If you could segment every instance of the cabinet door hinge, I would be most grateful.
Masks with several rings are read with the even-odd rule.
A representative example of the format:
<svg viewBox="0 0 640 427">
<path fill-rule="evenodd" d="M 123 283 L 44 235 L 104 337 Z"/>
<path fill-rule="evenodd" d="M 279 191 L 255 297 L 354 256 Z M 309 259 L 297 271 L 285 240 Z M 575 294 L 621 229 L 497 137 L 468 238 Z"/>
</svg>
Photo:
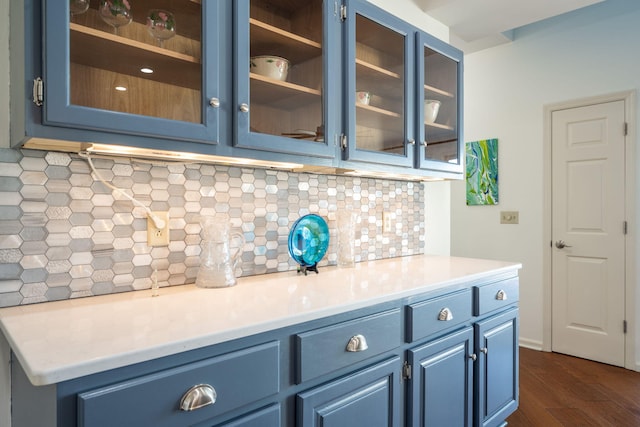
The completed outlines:
<svg viewBox="0 0 640 427">
<path fill-rule="evenodd" d="M 626 335 L 627 331 L 627 321 L 625 320 L 623 320 L 623 333 L 625 333 Z"/>
<path fill-rule="evenodd" d="M 627 136 L 628 134 L 628 124 L 626 121 L 624 124 L 624 136 Z"/>
<path fill-rule="evenodd" d="M 42 106 L 43 104 L 43 80 L 39 77 L 37 77 L 33 82 L 33 103 L 38 106 Z"/>
<path fill-rule="evenodd" d="M 340 18 L 342 22 L 346 21 L 347 17 L 347 6 L 343 4 L 343 5 L 340 6 Z"/>
<path fill-rule="evenodd" d="M 411 379 L 412 371 L 411 365 L 406 361 L 405 361 L 403 365 L 402 374 L 402 378 L 405 380 L 409 380 Z"/>
<path fill-rule="evenodd" d="M 627 221 L 623 221 L 623 233 L 625 236 L 628 232 L 628 225 Z"/>
<path fill-rule="evenodd" d="M 340 146 L 342 150 L 343 151 L 347 149 L 347 138 L 346 134 L 341 134 L 340 137 Z"/>
</svg>

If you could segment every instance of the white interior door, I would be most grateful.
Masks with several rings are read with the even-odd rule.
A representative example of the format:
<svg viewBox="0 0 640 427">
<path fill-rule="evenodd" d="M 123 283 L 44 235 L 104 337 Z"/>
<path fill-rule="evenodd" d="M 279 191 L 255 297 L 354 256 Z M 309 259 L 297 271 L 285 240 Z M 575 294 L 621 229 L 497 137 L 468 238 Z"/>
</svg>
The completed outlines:
<svg viewBox="0 0 640 427">
<path fill-rule="evenodd" d="M 623 324 L 625 317 L 625 101 L 614 101 L 563 110 L 553 111 L 551 120 L 552 149 L 552 350 L 613 365 L 624 366 L 625 346 Z"/>
</svg>

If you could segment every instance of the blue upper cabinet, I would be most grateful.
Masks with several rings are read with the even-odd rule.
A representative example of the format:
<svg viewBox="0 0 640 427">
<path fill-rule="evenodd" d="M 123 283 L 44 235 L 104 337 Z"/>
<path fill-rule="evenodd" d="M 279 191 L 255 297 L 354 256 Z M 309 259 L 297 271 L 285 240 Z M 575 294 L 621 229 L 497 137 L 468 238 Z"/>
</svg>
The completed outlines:
<svg viewBox="0 0 640 427">
<path fill-rule="evenodd" d="M 414 167 L 415 140 L 414 129 L 414 68 L 414 29 L 408 24 L 367 2 L 356 0 L 346 0 L 344 60 L 346 65 L 346 83 L 344 90 L 346 138 L 342 140 L 345 160 L 408 167 Z"/>
<path fill-rule="evenodd" d="M 229 43 L 231 7 L 228 1 L 203 1 L 177 0 L 169 1 L 135 0 L 87 1 L 78 0 L 69 2 L 43 1 L 43 60 L 44 98 L 42 122 L 55 132 L 55 127 L 80 129 L 100 132 L 93 135 L 116 134 L 212 144 L 220 142 L 221 111 L 229 101 L 220 90 L 227 76 L 224 45 Z M 158 148 L 171 148 L 171 144 L 158 143 Z M 82 138 L 83 132 L 76 132 L 76 138 Z M 127 143 L 140 145 L 140 141 Z"/>
<path fill-rule="evenodd" d="M 335 12 L 334 1 L 311 0 L 307 1 L 277 0 L 239 0 L 234 2 L 234 17 L 236 25 L 234 56 L 235 70 L 234 87 L 235 147 L 265 151 L 274 153 L 301 154 L 318 159 L 329 159 L 330 165 L 336 156 L 337 146 L 336 142 L 340 127 L 339 100 L 341 88 L 339 15 Z"/>
<path fill-rule="evenodd" d="M 462 52 L 443 42 L 427 34 L 418 32 L 416 45 L 418 93 L 417 107 L 418 161 L 418 168 L 447 173 L 462 173 L 463 164 L 462 121 L 462 72 L 463 56 Z"/>
</svg>

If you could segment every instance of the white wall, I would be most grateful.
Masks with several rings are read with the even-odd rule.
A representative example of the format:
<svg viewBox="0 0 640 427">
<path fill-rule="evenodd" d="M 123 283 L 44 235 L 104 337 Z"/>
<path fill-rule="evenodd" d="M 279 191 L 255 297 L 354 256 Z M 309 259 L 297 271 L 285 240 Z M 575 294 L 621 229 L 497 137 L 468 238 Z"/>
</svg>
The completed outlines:
<svg viewBox="0 0 640 427">
<path fill-rule="evenodd" d="M 455 255 L 519 261 L 524 265 L 521 275 L 521 343 L 541 347 L 543 338 L 543 249 L 550 243 L 543 240 L 543 106 L 563 101 L 640 88 L 640 56 L 638 52 L 640 37 L 640 3 L 636 0 L 609 0 L 602 3 L 515 31 L 515 42 L 465 56 L 465 141 L 492 138 L 499 138 L 499 174 L 500 201 L 498 207 L 465 206 L 465 182 L 452 183 L 451 201 L 452 221 L 451 252 Z M 520 212 L 520 225 L 499 225 L 499 210 L 516 210 Z M 635 158 L 636 169 L 640 172 L 640 159 Z M 640 224 L 637 217 L 629 224 Z M 630 182 L 637 190 L 638 182 Z"/>
<path fill-rule="evenodd" d="M 417 27 L 446 42 L 449 42 L 449 31 L 448 27 L 436 20 L 430 17 L 411 0 L 367 0 L 371 3 L 387 11 L 405 21 Z"/>
<path fill-rule="evenodd" d="M 0 148 L 4 148 L 9 147 L 9 51 L 8 45 L 9 41 L 9 0 L 0 0 L 0 58 L 4 58 L 0 62 Z M 11 423 L 10 416 L 10 381 L 9 358 L 9 348 L 2 334 L 0 332 L 0 427 L 9 427 Z"/>
</svg>

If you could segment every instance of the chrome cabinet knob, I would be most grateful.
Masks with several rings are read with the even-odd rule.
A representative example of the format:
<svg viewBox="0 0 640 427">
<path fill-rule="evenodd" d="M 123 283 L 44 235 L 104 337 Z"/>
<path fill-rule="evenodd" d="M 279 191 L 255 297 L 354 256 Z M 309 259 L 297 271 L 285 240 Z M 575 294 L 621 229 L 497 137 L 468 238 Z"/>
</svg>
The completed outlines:
<svg viewBox="0 0 640 427">
<path fill-rule="evenodd" d="M 346 352 L 359 352 L 364 351 L 368 349 L 368 345 L 365 336 L 358 334 L 351 337 L 348 342 L 346 348 Z"/>
<path fill-rule="evenodd" d="M 452 311 L 447 307 L 443 307 L 440 311 L 438 315 L 438 320 L 441 321 L 449 321 L 453 319 Z"/>
<path fill-rule="evenodd" d="M 571 246 L 566 244 L 563 240 L 560 240 L 556 242 L 555 245 L 558 249 L 569 248 L 573 247 Z"/>
<path fill-rule="evenodd" d="M 469 355 L 468 358 L 474 361 L 478 360 L 477 359 L 477 355 L 474 353 L 473 353 Z"/>
<path fill-rule="evenodd" d="M 499 290 L 496 294 L 495 299 L 498 300 L 503 301 L 508 299 L 507 296 L 506 292 L 503 290 Z"/>
<path fill-rule="evenodd" d="M 486 355 L 488 352 L 488 348 L 484 347 L 485 348 L 480 348 L 480 351 Z"/>
<path fill-rule="evenodd" d="M 248 104 L 244 103 L 242 103 L 239 108 L 241 112 L 246 113 L 250 112 L 249 111 L 249 107 Z"/>
<path fill-rule="evenodd" d="M 200 384 L 192 387 L 184 394 L 180 402 L 180 409 L 183 411 L 192 411 L 214 404 L 217 398 L 217 394 L 215 390 L 211 385 L 205 384 Z"/>
<path fill-rule="evenodd" d="M 416 143 L 417 142 L 413 139 L 409 139 L 408 142 L 410 145 L 415 145 Z"/>
<path fill-rule="evenodd" d="M 218 108 L 220 105 L 220 101 L 218 98 L 214 97 L 209 100 L 210 107 L 211 106 L 215 108 Z"/>
</svg>

